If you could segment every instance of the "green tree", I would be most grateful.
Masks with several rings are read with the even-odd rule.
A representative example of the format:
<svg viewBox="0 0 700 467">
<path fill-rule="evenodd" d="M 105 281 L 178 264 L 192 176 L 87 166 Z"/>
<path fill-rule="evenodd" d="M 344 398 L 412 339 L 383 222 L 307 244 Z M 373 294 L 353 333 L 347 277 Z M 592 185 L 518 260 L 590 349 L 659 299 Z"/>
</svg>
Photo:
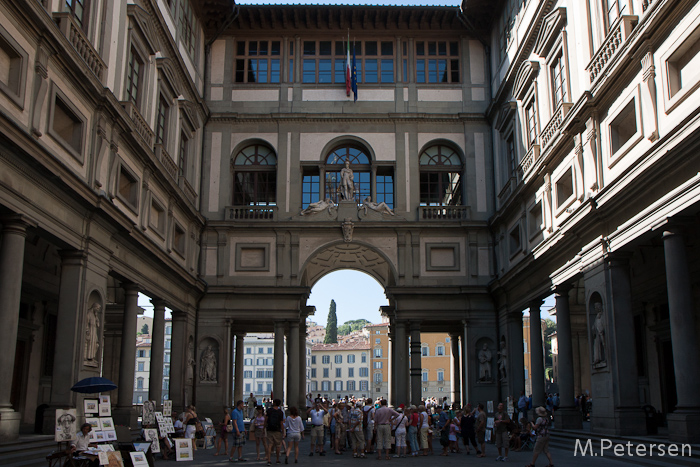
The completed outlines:
<svg viewBox="0 0 700 467">
<path fill-rule="evenodd" d="M 326 334 L 324 340 L 324 344 L 337 343 L 337 336 L 338 332 L 337 325 L 336 304 L 334 300 L 331 300 L 326 329 Z"/>
<path fill-rule="evenodd" d="M 354 331 L 361 329 L 368 324 L 371 324 L 371 322 L 365 319 L 354 320 L 348 321 L 338 327 L 337 334 L 341 336 L 347 335 Z"/>
<path fill-rule="evenodd" d="M 544 320 L 544 326 L 543 333 L 544 337 L 545 359 L 545 367 L 552 367 L 553 363 L 552 351 L 551 344 L 552 335 L 556 332 L 557 327 L 555 322 L 551 319 L 548 318 Z"/>
<path fill-rule="evenodd" d="M 147 323 L 144 323 L 144 324 L 141 329 L 141 334 L 148 334 L 149 332 L 149 328 Z"/>
</svg>

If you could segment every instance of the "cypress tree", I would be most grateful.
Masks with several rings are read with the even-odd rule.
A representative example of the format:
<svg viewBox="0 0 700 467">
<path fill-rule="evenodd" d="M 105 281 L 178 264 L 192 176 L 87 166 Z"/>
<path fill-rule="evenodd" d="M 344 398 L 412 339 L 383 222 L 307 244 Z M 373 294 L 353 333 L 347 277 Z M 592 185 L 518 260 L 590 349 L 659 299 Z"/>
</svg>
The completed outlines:
<svg viewBox="0 0 700 467">
<path fill-rule="evenodd" d="M 324 344 L 333 343 L 337 343 L 337 326 L 336 305 L 335 301 L 331 300 L 326 329 L 326 334 L 324 340 Z"/>
</svg>

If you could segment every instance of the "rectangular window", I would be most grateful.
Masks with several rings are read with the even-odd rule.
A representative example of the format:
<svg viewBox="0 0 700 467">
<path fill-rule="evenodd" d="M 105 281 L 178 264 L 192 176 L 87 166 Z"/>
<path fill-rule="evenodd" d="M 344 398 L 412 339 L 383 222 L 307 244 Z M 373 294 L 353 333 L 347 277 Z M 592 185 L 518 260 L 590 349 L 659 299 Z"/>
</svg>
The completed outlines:
<svg viewBox="0 0 700 467">
<path fill-rule="evenodd" d="M 529 234 L 531 238 L 542 230 L 543 217 L 542 212 L 542 201 L 537 201 L 532 207 L 529 211 L 528 220 Z"/>
<path fill-rule="evenodd" d="M 251 358 L 248 358 L 244 359 L 244 365 L 253 365 L 253 359 Z"/>
<path fill-rule="evenodd" d="M 437 381 L 439 382 L 443 382 L 444 380 L 444 371 L 438 371 L 437 374 Z"/>
<path fill-rule="evenodd" d="M 378 344 L 382 343 L 381 342 L 381 340 L 382 339 L 379 338 L 375 339 L 375 343 Z"/>
<path fill-rule="evenodd" d="M 254 41 L 237 41 L 235 61 L 234 79 L 236 83 L 259 83 L 263 84 L 270 83 L 276 84 L 281 82 L 281 62 L 282 58 L 281 41 L 277 40 L 258 40 Z M 292 79 L 291 60 L 290 61 L 290 80 Z M 291 47 L 289 51 L 294 51 Z"/>
<path fill-rule="evenodd" d="M 374 374 L 374 382 L 377 383 L 377 384 L 382 382 L 383 378 L 382 373 L 380 372 Z"/>
<path fill-rule="evenodd" d="M 138 362 L 138 366 L 137 371 L 142 372 L 144 371 L 144 362 Z"/>
<path fill-rule="evenodd" d="M 336 364 L 342 364 L 343 359 L 342 356 L 343 355 L 336 355 L 334 359 L 334 360 Z"/>
<path fill-rule="evenodd" d="M 374 363 L 373 367 L 376 369 L 382 369 L 383 367 L 383 362 L 379 361 Z"/>
<path fill-rule="evenodd" d="M 364 367 L 360 367 L 359 376 L 362 377 L 367 377 L 369 373 L 368 368 Z"/>
<path fill-rule="evenodd" d="M 266 365 L 273 365 L 274 363 L 274 358 L 267 358 L 266 360 L 265 358 Z"/>
<path fill-rule="evenodd" d="M 367 391 L 368 389 L 368 381 L 360 381 L 360 390 L 363 391 Z"/>
<path fill-rule="evenodd" d="M 335 375 L 336 378 L 341 378 L 342 376 L 342 369 L 340 368 L 336 368 Z"/>
<path fill-rule="evenodd" d="M 334 390 L 337 391 L 342 391 L 343 382 L 341 381 L 334 381 Z"/>
<path fill-rule="evenodd" d="M 316 378 L 317 373 L 317 369 L 316 368 L 312 368 L 311 371 L 311 376 L 312 378 Z"/>
<path fill-rule="evenodd" d="M 323 371 L 323 376 L 324 378 L 328 378 L 329 376 L 329 370 L 328 368 L 324 368 Z"/>
<path fill-rule="evenodd" d="M 193 10 L 189 0 L 181 0 L 179 12 L 180 32 L 182 41 L 188 53 L 193 60 L 195 57 L 196 38 L 195 25 L 195 19 Z"/>
<path fill-rule="evenodd" d="M 637 133 L 637 123 L 635 105 L 635 99 L 631 100 L 613 120 L 610 125 L 611 149 L 611 154 L 615 154 L 620 149 Z"/>
<path fill-rule="evenodd" d="M 460 60 L 459 53 L 459 45 L 457 41 L 417 41 L 415 45 L 416 59 L 416 82 L 421 83 L 460 83 L 459 64 Z"/>
<path fill-rule="evenodd" d="M 621 16 L 629 13 L 628 0 L 604 0 L 604 4 L 606 9 L 606 17 L 607 21 L 606 26 L 606 32 L 610 31 L 611 27 L 617 20 Z"/>
<path fill-rule="evenodd" d="M 312 364 L 316 364 L 316 356 L 311 356 L 311 362 Z"/>
<path fill-rule="evenodd" d="M 264 370 L 257 370 L 256 373 L 256 378 L 264 378 L 265 373 Z"/>
<path fill-rule="evenodd" d="M 382 349 L 380 348 L 376 348 L 378 349 L 374 349 L 374 357 L 377 358 L 382 358 Z"/>
<path fill-rule="evenodd" d="M 257 393 L 260 394 L 263 392 L 263 383 L 257 383 Z"/>
<path fill-rule="evenodd" d="M 510 256 L 513 256 L 521 251 L 521 233 L 520 226 L 518 223 L 509 233 L 509 252 Z"/>
<path fill-rule="evenodd" d="M 138 107 L 140 103 L 140 96 L 139 92 L 142 79 L 141 79 L 143 71 L 143 61 L 133 47 L 130 50 L 129 60 L 127 70 L 126 96 L 128 100 Z"/>
<path fill-rule="evenodd" d="M 312 203 L 318 202 L 320 199 L 320 177 L 318 168 L 305 168 L 302 181 L 302 209 L 307 208 Z"/>
<path fill-rule="evenodd" d="M 87 31 L 87 18 L 88 20 L 87 9 L 89 0 L 65 0 L 65 11 L 70 12 L 77 24 L 85 31 Z"/>
<path fill-rule="evenodd" d="M 525 109 L 525 127 L 526 145 L 528 148 L 537 142 L 538 131 L 537 126 L 537 110 L 534 98 L 526 104 Z"/>
<path fill-rule="evenodd" d="M 355 389 L 355 381 L 347 381 L 346 387 L 347 389 L 347 391 L 354 391 Z"/>
<path fill-rule="evenodd" d="M 127 204 L 135 210 L 138 208 L 138 180 L 133 174 L 125 165 L 121 165 L 120 167 L 118 183 L 118 190 L 117 195 L 123 202 Z"/>
<path fill-rule="evenodd" d="M 667 62 L 668 66 L 669 97 L 673 97 L 682 89 L 687 89 L 691 87 L 697 82 L 700 77 L 700 28 L 697 28 L 670 57 Z"/>
<path fill-rule="evenodd" d="M 139 350 L 137 356 L 141 358 L 145 357 L 145 351 L 143 350 Z"/>
<path fill-rule="evenodd" d="M 245 352 L 247 354 L 251 354 L 252 352 L 252 348 L 250 347 L 246 347 Z"/>
<path fill-rule="evenodd" d="M 330 389 L 330 382 L 328 381 L 323 381 L 321 387 L 322 385 L 322 391 L 329 391 Z"/>
<path fill-rule="evenodd" d="M 264 352 L 264 348 L 262 347 L 258 347 L 258 352 L 256 353 L 261 354 L 265 353 Z"/>
<path fill-rule="evenodd" d="M 356 356 L 352 354 L 349 354 L 347 358 L 347 363 L 352 364 L 350 363 L 355 363 L 355 360 Z"/>
<path fill-rule="evenodd" d="M 248 393 L 251 391 L 251 383 L 245 383 L 245 392 Z"/>
<path fill-rule="evenodd" d="M 427 347 L 422 347 L 421 350 L 421 355 L 424 356 L 429 356 L 429 348 Z"/>
<path fill-rule="evenodd" d="M 180 143 L 178 153 L 178 175 L 187 178 L 188 157 L 189 147 L 189 139 L 185 132 L 181 132 Z"/>
<path fill-rule="evenodd" d="M 393 168 L 378 168 L 376 178 L 376 202 L 379 203 L 385 202 L 390 209 L 394 209 L 394 195 Z"/>
<path fill-rule="evenodd" d="M 248 370 L 244 371 L 244 378 L 252 378 L 252 371 Z"/>
<path fill-rule="evenodd" d="M 444 346 L 437 346 L 436 351 L 436 355 L 439 356 L 444 356 Z"/>
<path fill-rule="evenodd" d="M 561 104 L 567 100 L 566 81 L 566 73 L 563 54 L 563 51 L 559 51 L 558 55 L 553 60 L 550 67 L 553 103 L 553 108 L 557 109 Z"/>
<path fill-rule="evenodd" d="M 307 83 L 332 84 L 343 84 L 346 80 L 347 54 L 348 50 L 346 41 L 303 41 L 302 82 Z M 358 83 L 370 83 L 375 84 L 395 82 L 394 73 L 393 42 L 361 41 L 354 41 L 350 46 L 351 57 L 354 49 Z"/>
<path fill-rule="evenodd" d="M 322 358 L 322 363 L 325 364 L 329 364 L 330 362 L 330 356 L 328 355 L 323 355 Z"/>
<path fill-rule="evenodd" d="M 186 234 L 184 228 L 178 224 L 174 222 L 173 231 L 172 246 L 173 250 L 180 254 L 182 256 L 184 256 L 185 250 L 185 246 Z"/>
<path fill-rule="evenodd" d="M 506 160 L 507 168 L 507 179 L 515 176 L 516 166 L 516 159 L 514 137 L 512 131 L 508 136 L 505 141 Z"/>
<path fill-rule="evenodd" d="M 350 378 L 354 377 L 354 368 L 348 368 L 348 377 Z"/>
<path fill-rule="evenodd" d="M 168 116 L 169 106 L 168 102 L 165 97 L 161 94 L 159 98 L 156 119 L 156 144 L 163 144 L 166 139 L 167 135 L 167 130 Z"/>
<path fill-rule="evenodd" d="M 560 208 L 567 204 L 569 200 L 574 194 L 573 176 L 571 167 L 555 182 L 556 201 L 557 203 L 556 207 Z"/>
<path fill-rule="evenodd" d="M 367 357 L 365 353 L 364 352 L 361 356 L 361 363 L 366 363 L 367 359 Z"/>
<path fill-rule="evenodd" d="M 51 134 L 57 137 L 58 140 L 66 145 L 71 150 L 80 155 L 82 152 L 83 128 L 83 122 L 67 103 L 65 102 L 57 95 L 54 102 L 53 117 L 51 128 Z"/>
<path fill-rule="evenodd" d="M 424 382 L 428 382 L 429 375 L 428 371 L 423 371 L 422 374 L 422 381 Z"/>
</svg>

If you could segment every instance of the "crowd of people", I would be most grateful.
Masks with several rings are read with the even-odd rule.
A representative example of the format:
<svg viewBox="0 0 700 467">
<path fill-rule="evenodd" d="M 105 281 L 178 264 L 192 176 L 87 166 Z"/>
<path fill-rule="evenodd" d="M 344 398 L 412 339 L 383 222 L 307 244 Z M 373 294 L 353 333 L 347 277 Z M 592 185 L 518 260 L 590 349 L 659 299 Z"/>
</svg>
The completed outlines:
<svg viewBox="0 0 700 467">
<path fill-rule="evenodd" d="M 532 406 L 532 399 L 523 393 L 514 404 L 511 417 L 503 403 L 498 404 L 491 427 L 483 404 L 460 406 L 448 403 L 447 399 L 422 401 L 420 405 L 400 405 L 395 409 L 389 407 L 385 399 L 372 400 L 347 396 L 339 400 L 308 396 L 306 410 L 291 406 L 285 414 L 279 399 L 271 400 L 269 406 L 249 404 L 253 396 L 245 401 L 239 400 L 230 415 L 226 409 L 220 427 L 216 455 L 220 455 L 222 445 L 231 462 L 246 462 L 241 452 L 246 440 L 245 418 L 249 419 L 249 427 L 256 444 L 256 460 L 264 460 L 268 463 L 299 463 L 299 443 L 304 437 L 305 427 L 310 432 L 310 447 L 308 456 L 342 455 L 351 451 L 354 458 L 365 458 L 373 454 L 380 460 L 395 458 L 427 456 L 433 454 L 433 440 L 438 438 L 442 448 L 440 455 L 445 456 L 464 452 L 468 455 L 474 452 L 477 457 L 486 457 L 486 433 L 489 428 L 498 453 L 496 461 L 507 461 L 510 450 L 521 451 L 525 446 L 533 450 L 532 467 L 541 453 L 546 456 L 551 467 L 552 460 L 549 450 L 549 430 L 553 412 L 559 404 L 535 408 L 535 417 L 527 418 Z M 229 452 L 229 435 L 234 438 Z"/>
</svg>

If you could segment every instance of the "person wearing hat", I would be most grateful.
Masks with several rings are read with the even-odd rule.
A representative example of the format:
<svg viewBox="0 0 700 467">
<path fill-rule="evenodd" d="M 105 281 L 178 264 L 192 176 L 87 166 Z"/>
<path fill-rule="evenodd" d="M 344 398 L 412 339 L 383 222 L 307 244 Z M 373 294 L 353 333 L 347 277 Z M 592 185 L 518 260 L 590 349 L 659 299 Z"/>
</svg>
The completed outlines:
<svg viewBox="0 0 700 467">
<path fill-rule="evenodd" d="M 544 407 L 540 406 L 535 410 L 538 417 L 533 428 L 536 434 L 537 438 L 533 452 L 532 462 L 526 467 L 534 467 L 537 459 L 540 453 L 544 453 L 547 457 L 549 461 L 548 467 L 552 467 L 553 465 L 552 459 L 549 450 L 549 428 L 550 420 Z"/>
</svg>

